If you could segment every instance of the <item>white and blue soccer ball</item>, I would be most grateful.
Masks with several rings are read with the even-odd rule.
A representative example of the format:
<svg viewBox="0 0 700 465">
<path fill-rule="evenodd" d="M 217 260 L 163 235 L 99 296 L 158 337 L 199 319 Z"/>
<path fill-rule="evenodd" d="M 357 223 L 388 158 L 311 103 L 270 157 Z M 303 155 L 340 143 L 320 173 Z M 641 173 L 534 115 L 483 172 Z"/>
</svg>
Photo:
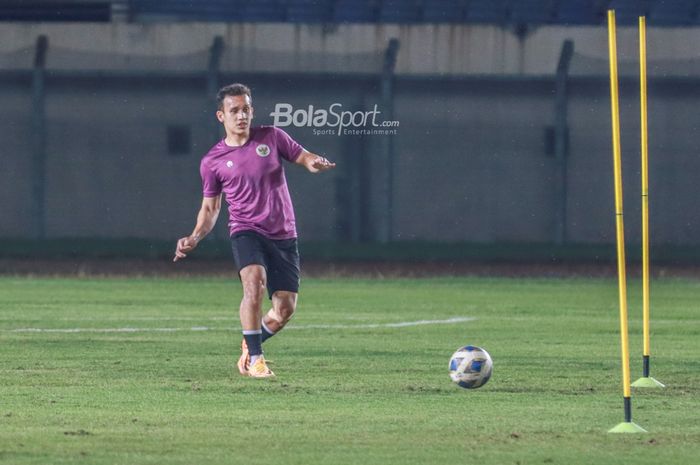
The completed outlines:
<svg viewBox="0 0 700 465">
<path fill-rule="evenodd" d="M 482 386 L 487 383 L 491 376 L 493 367 L 493 363 L 491 358 L 487 351 L 479 347 L 469 345 L 460 348 L 451 356 L 449 364 L 449 373 L 452 381 L 462 388 L 469 389 L 474 389 Z"/>
</svg>

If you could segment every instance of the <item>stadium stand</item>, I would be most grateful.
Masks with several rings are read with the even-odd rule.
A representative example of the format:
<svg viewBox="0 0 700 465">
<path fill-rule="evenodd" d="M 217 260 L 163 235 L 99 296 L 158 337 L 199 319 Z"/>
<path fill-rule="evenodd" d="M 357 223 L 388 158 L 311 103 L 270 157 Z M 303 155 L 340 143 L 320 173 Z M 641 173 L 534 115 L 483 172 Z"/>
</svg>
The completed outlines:
<svg viewBox="0 0 700 465">
<path fill-rule="evenodd" d="M 483 23 L 494 23 L 503 24 L 509 22 L 509 11 L 507 7 L 507 0 L 472 0 L 467 2 L 465 18 L 466 22 Z"/>
<path fill-rule="evenodd" d="M 14 21 L 71 22 L 109 22 L 112 18 L 112 3 L 119 3 L 102 0 L 103 1 L 83 1 L 67 0 L 59 1 L 37 0 L 0 0 L 0 21 Z"/>
<path fill-rule="evenodd" d="M 332 3 L 325 0 L 288 0 L 287 5 L 287 21 L 295 23 L 321 23 L 328 22 L 332 12 Z"/>
<path fill-rule="evenodd" d="M 516 23 L 548 23 L 552 22 L 553 16 L 553 2 L 550 0 L 522 0 L 513 4 L 512 5 L 512 20 Z"/>
<path fill-rule="evenodd" d="M 417 3 L 415 0 L 386 0 L 381 3 L 379 10 L 379 21 L 385 23 L 413 23 L 418 22 L 421 18 L 421 12 Z"/>
<path fill-rule="evenodd" d="M 430 23 L 457 23 L 463 21 L 464 11 L 464 6 L 463 2 L 451 0 L 434 0 L 423 3 L 423 21 Z"/>
<path fill-rule="evenodd" d="M 649 9 L 649 19 L 653 24 L 673 26 L 676 25 L 688 25 L 697 24 L 699 7 L 698 2 L 691 0 L 667 0 L 664 2 L 657 2 L 651 5 Z"/>
<path fill-rule="evenodd" d="M 376 13 L 375 2 L 372 0 L 340 0 L 334 2 L 333 19 L 334 22 L 355 22 L 360 23 L 375 22 L 377 17 Z"/>
<path fill-rule="evenodd" d="M 25 21 L 104 22 L 122 20 L 134 22 L 173 21 L 325 23 L 391 23 L 404 24 L 427 23 L 466 23 L 507 25 L 599 25 L 604 23 L 606 9 L 615 9 L 619 24 L 635 24 L 639 15 L 646 15 L 650 25 L 671 26 L 691 26 L 699 23 L 700 0 L 0 0 L 0 21 Z"/>
<path fill-rule="evenodd" d="M 560 24 L 573 25 L 600 24 L 603 20 L 603 9 L 597 8 L 594 2 L 587 0 L 568 0 L 570 1 L 561 2 L 555 10 L 556 17 L 555 22 Z"/>
<path fill-rule="evenodd" d="M 608 9 L 615 9 L 617 22 L 620 24 L 637 24 L 638 18 L 640 16 L 646 15 L 648 8 L 648 2 L 641 0 L 613 0 L 609 2 Z"/>
<path fill-rule="evenodd" d="M 286 13 L 287 3 L 289 2 L 278 0 L 256 0 L 252 2 L 242 2 L 241 9 L 245 20 L 249 22 L 285 22 L 287 17 Z"/>
</svg>

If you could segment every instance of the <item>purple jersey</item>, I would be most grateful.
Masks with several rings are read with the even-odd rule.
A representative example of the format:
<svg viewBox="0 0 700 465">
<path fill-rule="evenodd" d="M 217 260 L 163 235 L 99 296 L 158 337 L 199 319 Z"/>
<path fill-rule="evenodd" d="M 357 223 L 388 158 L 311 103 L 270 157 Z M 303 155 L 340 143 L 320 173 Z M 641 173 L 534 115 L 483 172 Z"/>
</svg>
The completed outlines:
<svg viewBox="0 0 700 465">
<path fill-rule="evenodd" d="M 204 197 L 215 197 L 223 192 L 229 207 L 229 228 L 231 236 L 238 231 L 251 230 L 257 232 L 271 239 L 287 239 L 296 237 L 295 217 L 282 163 L 282 158 L 294 163 L 304 148 L 282 130 L 271 126 L 262 126 L 250 129 L 250 139 L 241 147 L 230 147 L 222 140 L 208 151 L 202 160 L 200 166 Z"/>
</svg>

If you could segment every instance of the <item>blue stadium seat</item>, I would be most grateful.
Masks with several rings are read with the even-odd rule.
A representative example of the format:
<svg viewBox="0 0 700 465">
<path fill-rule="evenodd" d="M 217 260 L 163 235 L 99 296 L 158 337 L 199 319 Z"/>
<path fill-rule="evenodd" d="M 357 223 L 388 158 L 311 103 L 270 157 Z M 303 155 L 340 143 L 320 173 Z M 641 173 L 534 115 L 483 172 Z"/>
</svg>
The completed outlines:
<svg viewBox="0 0 700 465">
<path fill-rule="evenodd" d="M 432 0 L 424 2 L 423 6 L 423 21 L 430 23 L 443 23 L 462 22 L 464 15 L 464 6 L 461 1 L 453 0 Z"/>
<path fill-rule="evenodd" d="M 468 22 L 481 23 L 494 23 L 501 24 L 509 21 L 507 3 L 505 0 L 469 0 L 466 7 L 465 18 Z"/>
<path fill-rule="evenodd" d="M 595 3 L 589 0 L 560 0 L 555 13 L 556 22 L 561 24 L 574 25 L 581 25 L 600 24 L 604 19 L 604 13 L 601 7 L 597 9 Z"/>
<path fill-rule="evenodd" d="M 648 15 L 648 23 L 651 25 L 688 25 L 693 24 L 697 21 L 696 0 L 664 0 L 653 3 L 650 7 Z"/>
<path fill-rule="evenodd" d="M 333 20 L 337 22 L 367 23 L 372 22 L 376 22 L 377 18 L 377 13 L 374 0 L 336 0 L 335 7 L 333 13 Z"/>
<path fill-rule="evenodd" d="M 414 23 L 419 21 L 421 15 L 416 0 L 383 0 L 379 8 L 379 19 L 381 22 L 394 23 Z"/>
<path fill-rule="evenodd" d="M 512 21 L 518 23 L 526 23 L 545 24 L 550 22 L 553 18 L 553 0 L 520 0 L 512 3 L 511 18 Z"/>
<path fill-rule="evenodd" d="M 287 21 L 298 23 L 318 23 L 329 22 L 331 18 L 332 8 L 331 0 L 287 0 Z"/>
</svg>

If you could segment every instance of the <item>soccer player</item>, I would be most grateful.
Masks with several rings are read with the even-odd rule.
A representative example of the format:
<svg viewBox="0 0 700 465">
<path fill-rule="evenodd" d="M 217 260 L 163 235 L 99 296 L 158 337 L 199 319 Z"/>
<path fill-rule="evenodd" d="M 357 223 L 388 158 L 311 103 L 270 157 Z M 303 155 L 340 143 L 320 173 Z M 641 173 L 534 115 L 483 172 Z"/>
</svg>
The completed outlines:
<svg viewBox="0 0 700 465">
<path fill-rule="evenodd" d="M 203 186 L 203 198 L 194 229 L 191 234 L 178 240 L 173 261 L 185 258 L 213 228 L 220 213 L 222 194 L 228 204 L 230 234 L 234 259 L 243 288 L 243 297 L 240 304 L 240 319 L 243 331 L 242 352 L 237 364 L 241 375 L 257 378 L 274 377 L 263 356 L 262 343 L 283 329 L 295 312 L 300 278 L 300 267 L 294 212 L 284 172 L 283 161 L 300 164 L 313 174 L 331 169 L 336 165 L 323 157 L 306 150 L 281 129 L 270 126 L 250 127 L 254 114 L 250 89 L 242 84 L 231 84 L 220 89 L 217 95 L 218 109 L 215 115 L 225 128 L 226 137 L 211 148 L 201 161 L 200 170 Z M 273 307 L 263 316 L 261 308 L 266 289 Z"/>
</svg>

